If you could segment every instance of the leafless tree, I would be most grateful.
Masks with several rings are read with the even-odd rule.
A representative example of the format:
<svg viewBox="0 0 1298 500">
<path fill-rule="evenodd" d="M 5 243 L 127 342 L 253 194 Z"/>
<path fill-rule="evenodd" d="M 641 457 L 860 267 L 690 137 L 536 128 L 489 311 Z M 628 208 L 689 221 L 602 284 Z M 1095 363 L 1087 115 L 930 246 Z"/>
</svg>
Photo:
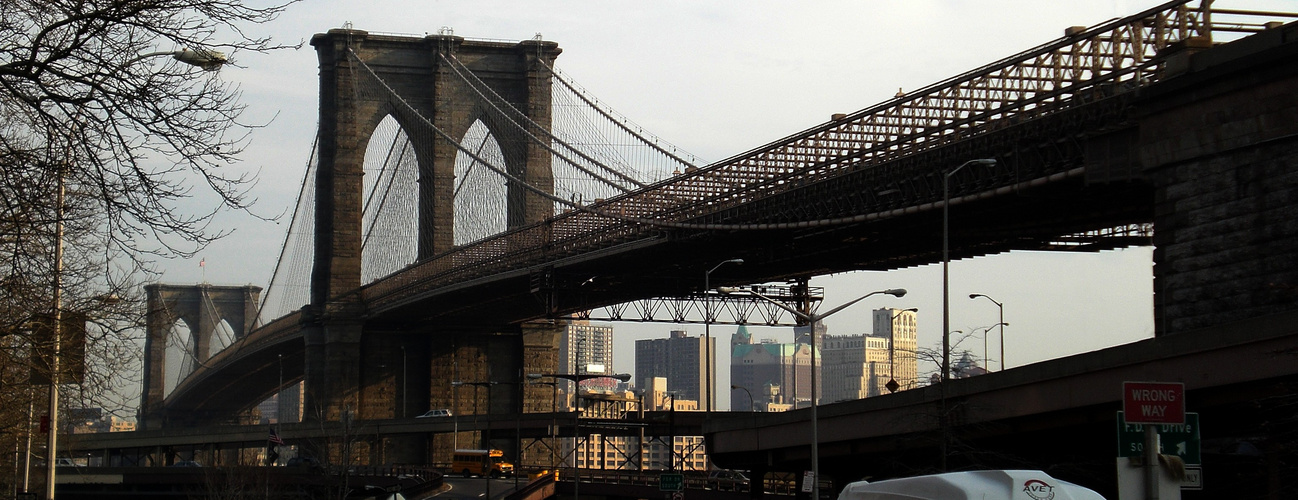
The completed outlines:
<svg viewBox="0 0 1298 500">
<path fill-rule="evenodd" d="M 249 34 L 249 27 L 274 20 L 285 5 L 256 8 L 235 0 L 12 0 L 0 4 L 0 112 L 7 120 L 0 136 L 0 161 L 6 169 L 15 168 L 46 180 L 62 175 L 80 203 L 93 204 L 103 218 L 109 244 L 131 252 L 189 255 L 222 234 L 209 231 L 208 223 L 218 208 L 249 209 L 247 191 L 255 179 L 245 173 L 228 168 L 244 148 L 251 126 L 238 121 L 244 108 L 237 88 L 221 80 L 220 73 L 178 61 L 185 56 L 163 57 L 179 52 L 237 57 L 240 52 L 272 50 L 280 46 Z M 48 181 L 9 194 L 12 202 L 49 200 Z M 182 201 L 208 194 L 216 195 L 217 205 L 201 210 L 181 209 Z"/>
<path fill-rule="evenodd" d="M 256 178 L 234 164 L 255 125 L 238 121 L 243 109 L 238 88 L 222 80 L 216 62 L 236 60 L 240 53 L 268 51 L 283 47 L 250 31 L 280 15 L 287 3 L 254 8 L 239 0 L 5 0 L 0 3 L 0 343 L 4 364 L 0 389 L 0 429 L 16 433 L 27 426 L 32 393 L 24 384 L 41 347 L 41 331 L 55 309 L 54 291 L 62 293 L 60 310 L 88 319 L 84 353 L 85 378 L 63 388 L 66 404 L 120 407 L 136 403 L 119 391 L 121 374 L 139 373 L 140 280 L 147 278 L 157 257 L 190 256 L 225 233 L 210 228 L 212 217 L 221 210 L 251 210 L 249 191 Z M 59 242 L 66 250 L 60 257 L 54 250 Z"/>
</svg>

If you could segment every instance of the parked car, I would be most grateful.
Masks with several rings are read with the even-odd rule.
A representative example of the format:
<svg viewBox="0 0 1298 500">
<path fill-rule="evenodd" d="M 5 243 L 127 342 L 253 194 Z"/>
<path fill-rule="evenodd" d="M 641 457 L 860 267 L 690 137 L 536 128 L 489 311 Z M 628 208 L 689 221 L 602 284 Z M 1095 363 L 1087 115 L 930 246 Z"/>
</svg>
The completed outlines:
<svg viewBox="0 0 1298 500">
<path fill-rule="evenodd" d="M 453 415 L 449 409 L 434 409 L 427 412 L 416 417 L 417 418 L 445 417 L 449 417 Z"/>
<path fill-rule="evenodd" d="M 731 491 L 745 487 L 750 484 L 749 478 L 739 471 L 729 470 L 715 470 L 710 472 L 707 487 L 722 490 L 731 490 Z"/>
<path fill-rule="evenodd" d="M 181 460 L 183 461 L 178 461 L 172 464 L 171 467 L 203 467 L 199 462 L 192 460 Z"/>
<path fill-rule="evenodd" d="M 78 465 L 69 458 L 57 458 L 55 465 L 57 467 L 77 467 Z"/>
<path fill-rule="evenodd" d="M 717 480 L 726 480 L 746 483 L 749 482 L 749 478 L 739 471 L 729 470 L 715 470 L 710 473 L 709 478 Z"/>
</svg>

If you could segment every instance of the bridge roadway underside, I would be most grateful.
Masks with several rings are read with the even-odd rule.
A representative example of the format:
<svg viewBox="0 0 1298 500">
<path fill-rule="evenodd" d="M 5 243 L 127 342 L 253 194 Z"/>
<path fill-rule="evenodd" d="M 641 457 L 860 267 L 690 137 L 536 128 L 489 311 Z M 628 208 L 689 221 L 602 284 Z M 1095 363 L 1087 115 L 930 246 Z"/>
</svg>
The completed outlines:
<svg viewBox="0 0 1298 500">
<path fill-rule="evenodd" d="M 726 259 L 744 258 L 744 266 L 725 266 L 710 276 L 714 287 L 778 281 L 859 270 L 887 270 L 942 262 L 942 213 L 940 208 L 929 207 L 885 219 L 807 229 L 713 231 L 689 230 L 663 230 L 640 239 L 536 268 L 519 269 L 442 288 L 425 298 L 371 316 L 367 329 L 403 331 L 434 323 L 442 330 L 499 332 L 514 329 L 519 322 L 562 316 L 609 305 L 653 297 L 684 297 L 702 291 L 702 271 Z M 950 212 L 951 259 L 1021 250 L 1097 251 L 1127 246 L 1152 244 L 1148 235 L 1109 235 L 1063 244 L 1065 236 L 1154 221 L 1155 190 L 1149 183 L 1133 178 L 1095 184 L 1074 169 L 1074 176 L 954 205 Z M 857 192 L 879 189 L 865 173 L 814 185 L 757 204 L 748 211 L 774 213 L 794 207 L 840 202 L 850 212 Z M 1084 141 L 1069 140 L 1069 146 L 1049 145 L 1057 153 L 1066 150 L 1069 157 L 1017 159 L 1013 152 L 985 150 L 964 157 L 1000 157 L 1002 163 L 1060 162 L 1047 168 L 1034 164 L 1028 170 L 1063 171 L 1086 162 Z M 929 170 L 960 163 L 949 152 L 906 160 Z M 721 216 L 731 223 L 762 223 L 770 220 L 737 214 Z M 819 211 L 827 218 L 846 214 Z"/>
<path fill-rule="evenodd" d="M 1125 381 L 1184 382 L 1186 411 L 1200 413 L 1205 498 L 1262 498 L 1298 487 L 1298 431 L 1298 333 L 1298 311 L 1134 343 L 951 382 L 943 399 L 941 384 L 879 397 L 822 406 L 819 411 L 820 468 L 838 487 L 866 477 L 876 480 L 940 471 L 942 434 L 948 435 L 948 470 L 1015 468 L 1042 469 L 1054 476 L 1093 488 L 1108 498 L 1117 498 L 1115 462 L 1118 453 L 1117 412 L 1121 410 L 1121 384 Z M 787 413 L 729 415 L 703 424 L 710 457 L 719 467 L 760 471 L 797 471 L 809 469 L 810 412 L 801 410 Z M 943 406 L 948 409 L 948 426 L 938 425 Z"/>
</svg>

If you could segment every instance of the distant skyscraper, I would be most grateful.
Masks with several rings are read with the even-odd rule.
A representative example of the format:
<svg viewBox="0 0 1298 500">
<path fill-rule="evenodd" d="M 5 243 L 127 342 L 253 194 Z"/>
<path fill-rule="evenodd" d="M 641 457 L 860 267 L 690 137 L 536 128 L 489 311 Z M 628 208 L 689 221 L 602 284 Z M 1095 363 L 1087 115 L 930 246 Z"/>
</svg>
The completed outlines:
<svg viewBox="0 0 1298 500">
<path fill-rule="evenodd" d="M 746 327 L 741 325 L 731 339 L 731 384 L 744 389 L 731 389 L 731 411 L 751 411 L 749 394 L 758 411 L 780 411 L 806 405 L 810 400 L 810 346 L 804 343 L 754 342 Z"/>
<path fill-rule="evenodd" d="M 672 331 L 669 338 L 638 340 L 635 345 L 635 374 L 638 387 L 646 387 L 650 378 L 662 377 L 667 379 L 668 390 L 675 392 L 680 399 L 703 401 L 704 388 L 708 379 L 705 375 L 706 371 L 706 352 L 703 337 L 689 337 L 685 331 Z M 715 374 L 715 338 L 711 338 L 713 358 L 711 365 Z M 716 390 L 709 391 L 715 404 Z"/>
<path fill-rule="evenodd" d="M 560 347 L 560 365 L 557 373 L 566 374 L 613 374 L 613 327 L 609 325 L 593 325 L 587 320 L 572 319 L 568 325 Z M 616 387 L 617 380 L 609 378 L 599 378 L 585 381 L 581 384 L 583 389 L 611 391 Z M 558 380 L 561 390 L 567 397 L 574 393 L 572 383 L 564 380 Z"/>
<path fill-rule="evenodd" d="M 911 389 L 919 385 L 917 366 L 917 312 L 908 310 L 887 308 L 873 310 L 873 331 L 875 336 L 891 340 L 889 369 L 892 373 L 890 378 L 895 380 L 899 390 Z M 885 379 L 883 384 L 887 384 L 889 380 Z"/>
<path fill-rule="evenodd" d="M 821 385 L 822 402 L 826 403 L 859 399 L 891 393 L 887 385 L 895 378 L 897 390 L 914 387 L 916 383 L 916 314 L 912 311 L 884 308 L 873 311 L 873 334 L 865 334 L 841 336 L 825 335 L 821 341 Z"/>
<path fill-rule="evenodd" d="M 885 385 L 890 378 L 888 356 L 888 338 L 869 335 L 854 335 L 842 336 L 826 335 L 822 341 L 822 345 L 820 366 L 823 377 L 820 381 L 822 396 L 822 402 L 827 403 L 859 399 L 886 393 Z"/>
</svg>

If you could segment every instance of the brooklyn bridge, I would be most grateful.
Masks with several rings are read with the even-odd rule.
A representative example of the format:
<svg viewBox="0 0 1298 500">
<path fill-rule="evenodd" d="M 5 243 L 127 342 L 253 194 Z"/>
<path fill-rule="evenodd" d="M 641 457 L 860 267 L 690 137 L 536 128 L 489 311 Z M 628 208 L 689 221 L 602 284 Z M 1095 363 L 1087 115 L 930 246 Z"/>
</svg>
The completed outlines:
<svg viewBox="0 0 1298 500">
<path fill-rule="evenodd" d="M 798 318 L 747 295 L 723 295 L 716 288 L 792 283 L 779 300 L 796 310 L 814 311 L 820 298 L 806 282 L 812 276 L 859 270 L 889 270 L 1015 250 L 1090 251 L 1136 245 L 1154 245 L 1155 339 L 887 396 L 824 406 L 819 458 L 842 478 L 867 465 L 884 476 L 935 467 L 937 425 L 971 447 L 950 458 L 959 466 L 1040 464 L 1054 454 L 1085 457 L 1072 473 L 1110 485 L 1114 458 L 1109 441 L 1122 379 L 1183 381 L 1204 420 L 1218 419 L 1204 440 L 1237 441 L 1253 435 L 1277 443 L 1266 460 L 1292 459 L 1292 444 L 1267 429 L 1293 419 L 1292 396 L 1298 370 L 1297 302 L 1298 184 L 1298 28 L 1291 14 L 1235 11 L 1179 0 L 1099 25 L 1069 29 L 1065 36 L 706 166 L 626 120 L 555 69 L 559 44 L 539 39 L 516 42 L 481 41 L 447 34 L 408 37 L 337 28 L 311 38 L 320 63 L 320 118 L 317 142 L 276 272 L 266 288 L 151 285 L 144 393 L 138 433 L 83 438 L 68 445 L 111 455 L 130 449 L 187 446 L 215 450 L 259 446 L 257 433 L 237 424 L 254 406 L 280 391 L 304 383 L 304 423 L 281 432 L 288 441 L 344 419 L 387 426 L 362 444 L 369 459 L 421 464 L 444 460 L 451 428 L 408 419 L 432 407 L 487 415 L 475 426 L 517 443 L 554 434 L 550 389 L 521 383 L 526 373 L 558 373 L 558 340 L 567 319 L 599 311 L 745 324 L 794 324 Z M 798 471 L 808 468 L 807 409 L 780 414 L 682 416 L 668 431 L 660 414 L 639 429 L 705 434 L 712 459 L 720 466 L 757 471 Z M 165 386 L 167 335 L 178 320 L 195 327 L 185 378 L 168 392 Z M 456 395 L 450 381 L 490 381 L 488 394 Z M 718 262 L 734 257 L 745 265 L 718 268 L 705 290 L 697 277 Z M 211 326 L 225 321 L 235 332 L 227 346 L 213 339 Z M 940 401 L 947 418 L 926 418 Z M 570 437 L 584 432 L 575 424 L 558 430 Z M 1031 443 L 1059 441 L 1048 453 Z"/>
</svg>

